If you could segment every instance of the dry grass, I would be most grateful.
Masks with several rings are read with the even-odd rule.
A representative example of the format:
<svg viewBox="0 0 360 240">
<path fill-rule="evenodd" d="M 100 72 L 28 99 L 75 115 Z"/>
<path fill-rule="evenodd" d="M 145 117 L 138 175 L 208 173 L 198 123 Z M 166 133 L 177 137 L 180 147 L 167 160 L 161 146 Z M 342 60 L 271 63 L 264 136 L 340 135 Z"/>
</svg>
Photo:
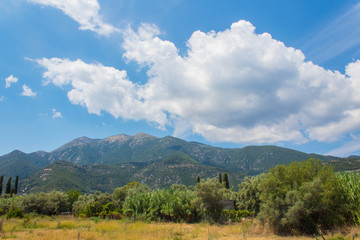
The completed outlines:
<svg viewBox="0 0 360 240">
<path fill-rule="evenodd" d="M 309 240 L 315 238 L 311 237 L 299 236 L 282 237 L 274 235 L 267 229 L 252 221 L 226 225 L 212 225 L 203 223 L 197 224 L 154 223 L 134 222 L 111 220 L 103 220 L 99 221 L 87 219 L 82 220 L 74 218 L 54 218 L 44 217 L 46 218 L 22 219 L 15 219 L 5 220 L 3 224 L 3 228 L 5 235 L 1 239 L 31 239 L 35 240 L 44 239 L 81 239 L 88 240 L 109 239 L 139 240 L 143 239 L 152 240 L 163 240 L 208 239 L 229 240 L 236 239 L 259 240 L 273 240 L 277 239 L 282 240 L 288 239 Z M 349 236 L 351 232 L 358 231 L 358 229 L 350 229 Z"/>
</svg>

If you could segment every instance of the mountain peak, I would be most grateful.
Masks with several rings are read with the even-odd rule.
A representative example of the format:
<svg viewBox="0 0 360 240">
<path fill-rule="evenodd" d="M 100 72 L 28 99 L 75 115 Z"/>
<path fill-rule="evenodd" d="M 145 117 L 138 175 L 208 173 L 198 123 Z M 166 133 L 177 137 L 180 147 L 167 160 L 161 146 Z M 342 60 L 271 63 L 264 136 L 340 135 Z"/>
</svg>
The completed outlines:
<svg viewBox="0 0 360 240">
<path fill-rule="evenodd" d="M 120 135 L 116 135 L 108 137 L 100 141 L 102 142 L 115 143 L 113 142 L 122 143 L 130 139 L 131 137 L 131 136 L 124 134 L 118 134 Z"/>
<path fill-rule="evenodd" d="M 157 139 L 157 137 L 150 135 L 146 133 L 141 132 L 136 134 L 133 136 L 135 139 L 143 139 L 148 138 Z"/>
</svg>

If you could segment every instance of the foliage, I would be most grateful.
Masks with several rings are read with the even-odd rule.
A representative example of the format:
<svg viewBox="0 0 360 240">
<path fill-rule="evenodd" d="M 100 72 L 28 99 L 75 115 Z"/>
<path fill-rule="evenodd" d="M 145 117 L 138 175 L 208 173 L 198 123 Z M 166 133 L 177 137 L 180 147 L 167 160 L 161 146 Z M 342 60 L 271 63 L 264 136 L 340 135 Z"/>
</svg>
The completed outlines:
<svg viewBox="0 0 360 240">
<path fill-rule="evenodd" d="M 264 175 L 263 174 L 261 175 L 249 177 L 244 178 L 244 180 L 239 186 L 238 198 L 237 205 L 238 209 L 245 210 L 249 210 L 254 211 L 255 215 L 259 213 L 260 207 L 260 193 L 259 184 L 261 181 Z"/>
<path fill-rule="evenodd" d="M 240 222 L 245 218 L 251 217 L 254 216 L 254 212 L 253 211 L 245 210 L 223 210 L 223 213 L 225 217 L 229 220 L 233 222 Z"/>
<path fill-rule="evenodd" d="M 16 176 L 15 181 L 15 185 L 13 191 L 14 194 L 17 194 L 18 192 L 19 177 L 20 176 Z"/>
<path fill-rule="evenodd" d="M 340 183 L 346 195 L 348 204 L 347 209 L 354 223 L 359 224 L 360 224 L 360 174 L 356 172 L 349 172 L 351 173 L 341 172 L 343 173 L 338 173 L 336 176 Z"/>
<path fill-rule="evenodd" d="M 223 198 L 226 189 L 220 184 L 216 178 L 211 179 L 203 180 L 196 185 L 194 189 L 197 197 L 196 201 L 193 203 L 198 207 L 199 211 L 203 210 L 205 215 L 207 219 L 212 220 L 216 222 L 218 221 L 221 215 L 223 206 L 220 202 Z"/>
<path fill-rule="evenodd" d="M 8 213 L 5 216 L 6 219 L 15 218 L 23 218 L 24 216 L 21 209 L 17 208 L 14 208 L 14 204 L 12 204 L 10 208 Z"/>
<path fill-rule="evenodd" d="M 28 213 L 34 212 L 39 214 L 52 215 L 56 215 L 62 212 L 66 212 L 71 210 L 70 207 L 68 195 L 62 192 L 56 191 L 51 191 L 53 192 L 45 193 L 29 194 L 23 198 L 23 212 Z"/>
<path fill-rule="evenodd" d="M 133 195 L 129 195 L 125 200 L 123 207 L 124 214 L 129 217 L 138 220 L 163 221 L 186 222 L 196 222 L 201 218 L 197 208 L 192 203 L 196 197 L 195 193 L 187 189 L 183 189 L 177 185 L 169 189 L 156 190 L 145 192 L 140 192 Z"/>
<path fill-rule="evenodd" d="M 304 233 L 316 233 L 331 229 L 344 223 L 344 216 L 346 205 L 344 202 L 344 195 L 340 185 L 332 169 L 327 166 L 323 166 L 321 162 L 310 159 L 303 163 L 294 162 L 288 166 L 280 165 L 270 170 L 263 178 L 259 184 L 260 196 L 261 203 L 258 217 L 264 222 L 269 222 L 276 232 L 281 233 L 301 232 Z"/>
<path fill-rule="evenodd" d="M 11 192 L 11 181 L 12 177 L 9 177 L 8 181 L 6 185 L 5 194 L 10 194 Z"/>
<path fill-rule="evenodd" d="M 225 173 L 224 172 L 223 177 L 222 183 L 226 189 L 229 189 L 229 182 L 227 173 Z"/>
<path fill-rule="evenodd" d="M 70 190 L 66 192 L 67 195 L 69 200 L 69 204 L 72 209 L 72 207 L 73 203 L 76 202 L 81 194 L 78 190 Z"/>
</svg>

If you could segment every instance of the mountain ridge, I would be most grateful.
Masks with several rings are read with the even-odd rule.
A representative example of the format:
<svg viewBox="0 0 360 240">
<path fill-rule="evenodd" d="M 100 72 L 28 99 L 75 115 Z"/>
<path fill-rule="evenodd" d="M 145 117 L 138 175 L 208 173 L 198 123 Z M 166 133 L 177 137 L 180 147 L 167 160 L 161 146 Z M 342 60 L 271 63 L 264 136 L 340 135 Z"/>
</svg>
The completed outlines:
<svg viewBox="0 0 360 240">
<path fill-rule="evenodd" d="M 295 150 L 271 145 L 257 146 L 249 146 L 242 148 L 222 148 L 196 142 L 190 142 L 170 136 L 160 138 L 144 133 L 139 133 L 132 136 L 121 134 L 115 135 L 102 139 L 93 139 L 86 137 L 77 138 L 68 142 L 51 152 L 39 151 L 27 154 L 17 150 L 0 157 L 0 175 L 9 176 L 18 176 L 24 180 L 23 185 L 30 189 L 45 189 L 34 185 L 55 186 L 56 180 L 51 185 L 48 177 L 46 181 L 39 181 L 41 174 L 52 176 L 55 175 L 46 172 L 41 172 L 49 166 L 54 166 L 59 169 L 66 165 L 71 171 L 59 170 L 58 174 L 74 179 L 81 177 L 80 184 L 83 191 L 91 191 L 95 190 L 84 186 L 90 183 L 102 190 L 109 190 L 105 185 L 114 186 L 109 179 L 114 183 L 120 184 L 124 182 L 134 180 L 149 184 L 155 187 L 165 187 L 172 183 L 191 184 L 198 174 L 204 177 L 216 177 L 216 172 L 229 172 L 234 181 L 241 181 L 236 175 L 241 176 L 259 174 L 279 164 L 288 164 L 294 161 L 303 161 L 313 157 L 318 158 L 323 161 L 336 160 L 341 158 L 316 154 L 308 154 Z M 68 182 L 69 188 L 75 187 L 75 183 L 59 176 L 54 176 L 54 179 L 63 179 L 56 182 L 60 185 L 67 185 L 63 182 Z M 92 182 L 90 178 L 97 178 L 96 174 L 92 169 L 103 169 L 98 174 L 103 174 L 99 179 L 100 183 Z M 56 165 L 57 162 L 67 162 L 72 164 L 64 164 Z M 82 173 L 87 172 L 88 176 Z M 180 164 L 183 160 L 184 164 Z"/>
</svg>

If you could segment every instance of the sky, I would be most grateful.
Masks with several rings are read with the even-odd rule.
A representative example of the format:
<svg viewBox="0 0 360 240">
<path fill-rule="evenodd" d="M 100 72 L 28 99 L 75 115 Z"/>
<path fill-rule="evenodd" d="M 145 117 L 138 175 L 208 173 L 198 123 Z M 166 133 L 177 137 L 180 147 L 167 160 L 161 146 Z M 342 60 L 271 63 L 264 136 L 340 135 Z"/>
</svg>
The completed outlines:
<svg viewBox="0 0 360 240">
<path fill-rule="evenodd" d="M 40 150 L 51 151 L 77 137 L 103 138 L 119 134 L 133 135 L 141 131 L 161 138 L 168 135 L 221 147 L 242 147 L 250 145 L 273 145 L 290 148 L 305 152 L 339 156 L 360 155 L 360 1 L 346 0 L 185 0 L 1 0 L 0 8 L 0 156 L 16 149 L 29 153 Z"/>
</svg>

